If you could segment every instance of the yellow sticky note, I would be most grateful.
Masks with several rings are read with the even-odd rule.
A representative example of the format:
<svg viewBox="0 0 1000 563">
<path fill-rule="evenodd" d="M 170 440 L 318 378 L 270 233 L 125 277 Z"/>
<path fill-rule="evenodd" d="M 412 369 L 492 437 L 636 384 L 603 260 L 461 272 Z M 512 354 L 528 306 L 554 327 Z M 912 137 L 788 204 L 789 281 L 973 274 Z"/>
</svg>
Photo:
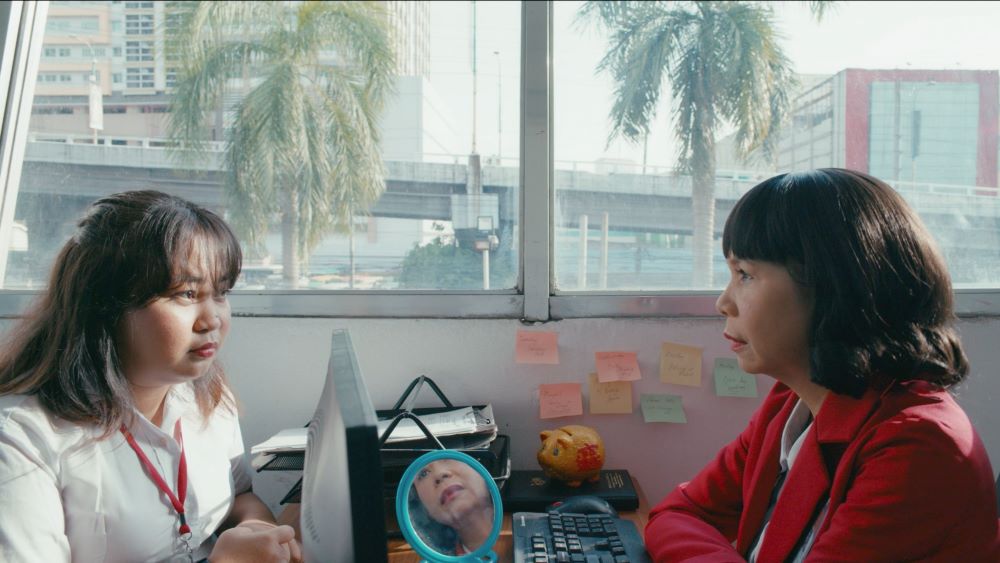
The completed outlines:
<svg viewBox="0 0 1000 563">
<path fill-rule="evenodd" d="M 641 379 L 636 352 L 596 352 L 595 357 L 598 378 L 601 383 L 616 381 L 633 381 Z"/>
<path fill-rule="evenodd" d="M 559 364 L 558 341 L 558 334 L 554 332 L 543 332 L 518 330 L 516 336 L 515 361 L 519 364 Z"/>
<path fill-rule="evenodd" d="M 604 383 L 600 382 L 597 373 L 590 373 L 589 378 L 589 401 L 591 414 L 629 414 L 633 412 L 632 399 L 632 384 L 628 381 L 615 381 Z"/>
<path fill-rule="evenodd" d="M 702 348 L 667 342 L 663 342 L 661 346 L 660 363 L 660 378 L 661 382 L 696 387 L 701 387 L 701 370 Z"/>
<path fill-rule="evenodd" d="M 543 384 L 539 386 L 540 418 L 545 419 L 578 415 L 583 415 L 581 387 L 581 383 L 560 383 L 558 384 Z"/>
</svg>

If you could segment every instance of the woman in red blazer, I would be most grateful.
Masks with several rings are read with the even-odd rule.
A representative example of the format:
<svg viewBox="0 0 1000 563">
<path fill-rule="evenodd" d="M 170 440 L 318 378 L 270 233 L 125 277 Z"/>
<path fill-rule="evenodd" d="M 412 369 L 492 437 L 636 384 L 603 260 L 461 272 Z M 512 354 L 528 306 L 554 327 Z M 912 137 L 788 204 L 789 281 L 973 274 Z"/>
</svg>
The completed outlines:
<svg viewBox="0 0 1000 563">
<path fill-rule="evenodd" d="M 969 367 L 953 324 L 952 288 L 946 266 L 924 226 L 895 190 L 869 175 L 842 169 L 775 176 L 751 189 L 735 206 L 726 223 L 722 242 L 732 276 L 716 307 L 726 318 L 725 334 L 743 370 L 771 376 L 778 381 L 745 430 L 692 480 L 677 487 L 652 512 L 645 532 L 647 548 L 656 561 L 738 562 L 820 561 L 869 562 L 929 561 L 970 563 L 1000 561 L 1000 540 L 993 472 L 979 436 L 947 390 L 965 377 Z"/>
</svg>

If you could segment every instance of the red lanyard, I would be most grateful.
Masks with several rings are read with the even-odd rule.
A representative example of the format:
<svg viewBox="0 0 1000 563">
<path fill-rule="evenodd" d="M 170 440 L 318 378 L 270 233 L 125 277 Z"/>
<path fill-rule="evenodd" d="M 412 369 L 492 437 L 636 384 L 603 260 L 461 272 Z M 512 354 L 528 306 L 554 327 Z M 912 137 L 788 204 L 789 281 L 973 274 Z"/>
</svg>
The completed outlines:
<svg viewBox="0 0 1000 563">
<path fill-rule="evenodd" d="M 175 428 L 175 435 L 180 448 L 180 457 L 177 482 L 177 495 L 172 491 L 158 471 L 153 465 L 137 443 L 129 430 L 123 424 L 120 429 L 128 443 L 137 455 L 140 461 L 160 491 L 167 495 L 173 507 L 179 516 L 180 524 L 179 533 L 183 536 L 192 532 L 186 521 L 184 504 L 187 487 L 187 471 L 180 420 L 178 418 Z"/>
</svg>

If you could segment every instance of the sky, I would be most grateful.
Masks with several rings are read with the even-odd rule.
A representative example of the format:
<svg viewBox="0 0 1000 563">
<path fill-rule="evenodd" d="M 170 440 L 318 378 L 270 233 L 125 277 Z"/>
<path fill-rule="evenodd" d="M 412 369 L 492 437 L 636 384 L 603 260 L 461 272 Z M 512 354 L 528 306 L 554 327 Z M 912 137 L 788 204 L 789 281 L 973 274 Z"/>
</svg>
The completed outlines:
<svg viewBox="0 0 1000 563">
<path fill-rule="evenodd" d="M 818 24 L 804 2 L 773 2 L 776 25 L 783 38 L 783 45 L 797 72 L 808 74 L 832 74 L 846 68 L 1000 69 L 1000 2 L 838 2 Z M 554 13 L 554 149 L 558 168 L 605 158 L 642 162 L 642 146 L 619 141 L 606 148 L 613 84 L 606 74 L 595 74 L 595 68 L 606 48 L 606 39 L 594 28 L 582 28 L 573 22 L 581 2 L 557 1 Z M 520 49 L 520 2 L 475 2 L 477 67 L 476 120 L 477 151 L 487 157 L 500 151 L 504 158 L 516 156 L 518 150 Z M 462 150 L 472 149 L 472 2 L 436 2 L 431 2 L 431 83 L 450 113 Z M 669 97 L 663 98 L 648 141 L 647 162 L 650 166 L 673 166 L 678 148 L 671 128 Z"/>
</svg>

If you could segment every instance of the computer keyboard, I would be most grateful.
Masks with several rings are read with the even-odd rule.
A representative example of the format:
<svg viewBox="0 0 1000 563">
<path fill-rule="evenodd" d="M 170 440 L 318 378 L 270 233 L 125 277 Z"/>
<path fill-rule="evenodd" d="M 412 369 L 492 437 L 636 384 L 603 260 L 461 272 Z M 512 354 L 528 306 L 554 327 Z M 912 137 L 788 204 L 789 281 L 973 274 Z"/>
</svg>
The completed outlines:
<svg viewBox="0 0 1000 563">
<path fill-rule="evenodd" d="M 646 552 L 639 532 L 631 521 L 603 514 L 581 514 L 552 512 L 544 513 L 518 512 L 513 515 L 514 563 L 651 563 L 651 559 Z"/>
</svg>

